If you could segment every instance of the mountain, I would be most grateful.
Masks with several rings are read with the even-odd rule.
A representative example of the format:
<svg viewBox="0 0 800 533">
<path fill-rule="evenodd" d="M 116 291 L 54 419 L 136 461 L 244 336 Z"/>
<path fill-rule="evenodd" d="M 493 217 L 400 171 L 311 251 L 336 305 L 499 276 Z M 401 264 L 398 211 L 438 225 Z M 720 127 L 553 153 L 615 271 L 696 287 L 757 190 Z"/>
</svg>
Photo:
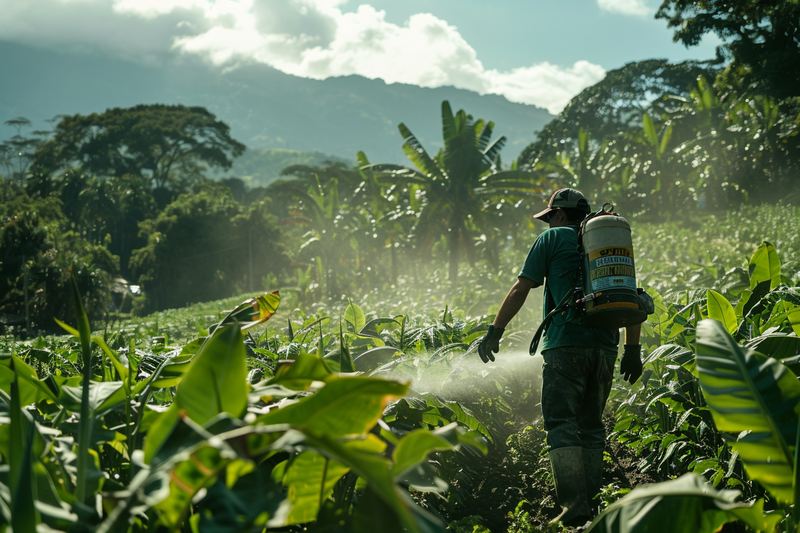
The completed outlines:
<svg viewBox="0 0 800 533">
<path fill-rule="evenodd" d="M 250 64 L 227 70 L 218 69 L 193 58 L 179 56 L 158 65 L 147 65 L 101 55 L 76 55 L 0 41 L 0 122 L 21 116 L 32 120 L 36 128 L 45 128 L 45 121 L 59 114 L 102 112 L 108 108 L 154 103 L 196 105 L 204 106 L 229 125 L 234 138 L 255 149 L 272 148 L 322 152 L 353 161 L 358 150 L 364 150 L 372 162 L 407 163 L 397 125 L 403 121 L 429 150 L 435 152 L 441 145 L 440 105 L 447 99 L 454 110 L 463 109 L 474 117 L 495 121 L 495 135 L 504 135 L 509 139 L 503 154 L 506 161 L 514 159 L 552 117 L 545 109 L 510 102 L 500 95 L 483 95 L 453 87 L 425 88 L 403 84 L 390 84 L 357 76 L 312 80 L 288 75 L 261 64 Z M 0 131 L 0 138 L 10 137 L 15 131 L 7 127 Z"/>
<path fill-rule="evenodd" d="M 317 151 L 310 151 L 306 152 L 279 148 L 271 148 L 255 149 L 249 148 L 243 155 L 235 160 L 231 169 L 209 173 L 209 177 L 216 179 L 233 176 L 242 179 L 247 187 L 266 186 L 280 177 L 282 170 L 290 166 L 298 165 L 309 166 L 324 166 L 329 163 L 343 163 L 351 166 L 355 164 L 355 158 L 346 159 Z"/>
</svg>

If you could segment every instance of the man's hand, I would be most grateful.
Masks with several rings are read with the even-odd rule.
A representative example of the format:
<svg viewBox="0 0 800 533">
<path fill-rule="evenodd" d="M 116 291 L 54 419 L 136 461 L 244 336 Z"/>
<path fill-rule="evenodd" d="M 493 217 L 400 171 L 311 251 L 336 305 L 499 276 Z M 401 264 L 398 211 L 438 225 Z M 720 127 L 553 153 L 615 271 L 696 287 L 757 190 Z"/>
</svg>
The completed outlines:
<svg viewBox="0 0 800 533">
<path fill-rule="evenodd" d="M 620 372 L 625 380 L 627 380 L 630 384 L 634 384 L 642 375 L 643 367 L 641 359 L 641 344 L 625 344 L 623 355 L 620 365 Z"/>
<path fill-rule="evenodd" d="M 501 339 L 504 332 L 504 328 L 496 328 L 490 324 L 487 333 L 481 341 L 478 348 L 478 351 L 482 361 L 487 364 L 490 361 L 494 362 L 495 358 L 493 354 L 499 352 L 499 342 Z"/>
</svg>

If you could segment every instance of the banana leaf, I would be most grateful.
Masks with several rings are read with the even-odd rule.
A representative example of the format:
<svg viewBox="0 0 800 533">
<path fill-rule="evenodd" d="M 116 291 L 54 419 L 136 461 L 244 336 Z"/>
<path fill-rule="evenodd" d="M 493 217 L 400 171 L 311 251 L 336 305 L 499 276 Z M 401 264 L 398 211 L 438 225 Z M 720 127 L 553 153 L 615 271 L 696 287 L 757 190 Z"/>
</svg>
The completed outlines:
<svg viewBox="0 0 800 533">
<path fill-rule="evenodd" d="M 726 522 L 740 520 L 756 531 L 773 531 L 781 517 L 776 513 L 765 515 L 763 511 L 764 500 L 753 503 L 740 503 L 734 502 L 740 493 L 734 490 L 718 491 L 706 483 L 703 477 L 693 474 L 686 474 L 672 481 L 638 487 L 608 508 L 596 518 L 586 533 L 642 533 L 656 531 L 668 531 L 702 533 L 714 533 Z"/>
<path fill-rule="evenodd" d="M 792 372 L 780 362 L 749 349 L 744 349 L 734 342 L 720 322 L 709 319 L 699 323 L 697 339 L 697 366 L 702 389 L 719 431 L 741 435 L 732 447 L 739 455 L 749 476 L 763 485 L 778 500 L 788 503 L 794 502 L 794 451 L 800 407 L 800 383 Z"/>
<path fill-rule="evenodd" d="M 738 322 L 734 308 L 728 300 L 721 294 L 712 290 L 707 290 L 707 299 L 708 317 L 717 320 L 723 324 L 728 333 L 732 334 L 738 329 Z"/>
</svg>

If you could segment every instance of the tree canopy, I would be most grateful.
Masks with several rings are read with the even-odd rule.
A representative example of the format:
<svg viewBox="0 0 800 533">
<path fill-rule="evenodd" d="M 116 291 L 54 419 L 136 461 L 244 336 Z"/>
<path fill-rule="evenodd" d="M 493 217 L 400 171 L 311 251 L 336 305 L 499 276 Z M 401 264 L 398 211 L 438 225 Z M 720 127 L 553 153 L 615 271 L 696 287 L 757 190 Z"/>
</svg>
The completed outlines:
<svg viewBox="0 0 800 533">
<path fill-rule="evenodd" d="M 723 42 L 721 50 L 732 62 L 734 67 L 746 67 L 745 76 L 753 87 L 761 85 L 770 96 L 781 98 L 800 96 L 800 2 L 790 0 L 664 0 L 656 14 L 656 18 L 667 20 L 669 27 L 675 29 L 674 40 L 688 46 L 696 46 L 707 33 L 715 33 Z"/>
<path fill-rule="evenodd" d="M 101 113 L 66 116 L 56 125 L 54 135 L 37 150 L 33 159 L 34 172 L 47 175 L 68 167 L 81 165 L 85 172 L 105 176 L 132 174 L 150 179 L 153 186 L 159 188 L 178 185 L 195 180 L 208 167 L 230 168 L 233 159 L 244 152 L 245 146 L 231 137 L 229 127 L 204 108 L 179 105 L 136 105 L 131 108 L 114 108 Z"/>
<path fill-rule="evenodd" d="M 139 304 L 143 310 L 149 311 L 185 305 L 192 302 L 221 298 L 234 292 L 250 289 L 271 273 L 275 275 L 288 267 L 288 260 L 281 244 L 277 220 L 271 212 L 269 199 L 244 208 L 234 200 L 229 189 L 222 184 L 206 181 L 196 186 L 192 194 L 182 194 L 155 217 L 140 223 L 141 234 L 147 237 L 147 245 L 133 252 L 131 264 L 147 297 L 146 301 Z"/>
<path fill-rule="evenodd" d="M 687 95 L 696 85 L 697 77 L 701 75 L 713 77 L 716 69 L 712 64 L 690 61 L 674 64 L 664 59 L 651 59 L 627 64 L 620 68 L 609 71 L 601 81 L 585 89 L 573 98 L 559 115 L 544 127 L 537 135 L 538 139 L 524 150 L 518 159 L 521 165 L 528 166 L 535 160 L 545 156 L 550 156 L 563 149 L 565 142 L 578 139 L 580 129 L 597 139 L 607 138 L 623 131 L 640 127 L 642 115 L 653 102 L 667 95 Z"/>
</svg>

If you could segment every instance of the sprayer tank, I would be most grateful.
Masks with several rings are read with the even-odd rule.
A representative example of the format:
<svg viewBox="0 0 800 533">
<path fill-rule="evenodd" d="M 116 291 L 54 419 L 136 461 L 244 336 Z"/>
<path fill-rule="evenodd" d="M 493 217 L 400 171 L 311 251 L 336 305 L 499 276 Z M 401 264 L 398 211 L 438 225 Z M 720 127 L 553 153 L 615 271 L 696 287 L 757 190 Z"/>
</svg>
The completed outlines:
<svg viewBox="0 0 800 533">
<path fill-rule="evenodd" d="M 595 217 L 587 222 L 583 231 L 582 243 L 584 251 L 585 273 L 584 285 L 585 303 L 585 313 L 581 320 L 582 324 L 589 327 L 622 327 L 642 323 L 646 318 L 646 314 L 641 308 L 637 292 L 633 249 L 630 226 L 626 219 L 617 215 L 610 214 Z"/>
</svg>

